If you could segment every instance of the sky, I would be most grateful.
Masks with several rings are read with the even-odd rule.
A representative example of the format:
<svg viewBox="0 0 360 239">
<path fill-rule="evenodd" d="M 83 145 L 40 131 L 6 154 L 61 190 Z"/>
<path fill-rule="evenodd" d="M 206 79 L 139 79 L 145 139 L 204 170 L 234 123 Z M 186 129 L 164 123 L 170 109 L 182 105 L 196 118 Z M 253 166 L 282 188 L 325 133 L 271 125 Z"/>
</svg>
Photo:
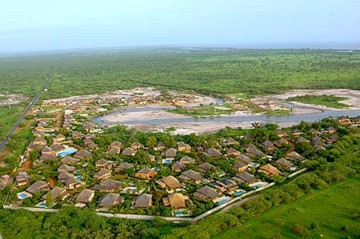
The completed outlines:
<svg viewBox="0 0 360 239">
<path fill-rule="evenodd" d="M 349 43 L 360 42 L 360 0 L 354 0 L 100 0 L 0 0 L 0 52 L 85 48 L 143 46 L 186 45 L 208 46 L 249 45 L 285 46 L 297 45 L 304 46 L 309 43 L 315 43 L 319 45 L 327 43 Z"/>
</svg>

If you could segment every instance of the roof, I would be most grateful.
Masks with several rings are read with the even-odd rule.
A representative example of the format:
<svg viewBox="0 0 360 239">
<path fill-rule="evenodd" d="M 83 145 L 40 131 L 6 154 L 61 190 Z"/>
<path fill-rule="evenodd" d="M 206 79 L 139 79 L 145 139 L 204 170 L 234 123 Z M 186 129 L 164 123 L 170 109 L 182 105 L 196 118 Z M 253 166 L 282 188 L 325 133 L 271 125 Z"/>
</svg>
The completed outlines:
<svg viewBox="0 0 360 239">
<path fill-rule="evenodd" d="M 245 182 L 250 183 L 251 183 L 255 181 L 255 179 L 254 175 L 251 174 L 247 172 L 241 172 L 237 174 L 236 174 L 235 178 L 236 177 L 240 179 Z"/>
<path fill-rule="evenodd" d="M 195 160 L 187 156 L 182 157 L 179 161 L 180 163 L 185 164 L 194 163 L 195 161 Z"/>
<path fill-rule="evenodd" d="M 186 167 L 186 165 L 182 164 L 178 161 L 176 161 L 172 166 L 172 170 L 175 171 L 180 170 L 184 170 Z"/>
<path fill-rule="evenodd" d="M 234 164 L 233 167 L 233 168 L 237 169 L 242 168 L 247 166 L 248 165 L 240 162 L 238 162 Z"/>
<path fill-rule="evenodd" d="M 124 199 L 120 194 L 112 193 L 108 193 L 102 198 L 99 204 L 100 207 L 110 207 L 116 205 L 114 204 L 122 203 Z"/>
<path fill-rule="evenodd" d="M 69 177 L 67 178 L 66 178 L 65 182 L 64 182 L 66 186 L 68 186 L 74 184 L 83 184 L 83 182 L 74 178 L 75 177 Z"/>
<path fill-rule="evenodd" d="M 261 166 L 259 170 L 264 171 L 276 176 L 280 174 L 280 171 L 275 167 L 270 164 L 265 164 L 267 165 Z"/>
<path fill-rule="evenodd" d="M 107 174 L 111 174 L 112 171 L 110 170 L 106 170 L 108 169 L 101 168 L 100 171 L 96 172 L 94 175 L 95 179 L 97 177 L 101 177 L 107 175 Z"/>
<path fill-rule="evenodd" d="M 206 151 L 206 156 L 211 157 L 218 157 L 222 156 L 222 153 L 218 150 L 214 148 L 211 148 Z"/>
<path fill-rule="evenodd" d="M 64 188 L 59 187 L 55 187 L 41 198 L 46 199 L 48 194 L 51 194 L 53 199 L 55 199 L 62 195 L 66 193 L 66 189 Z"/>
<path fill-rule="evenodd" d="M 213 199 L 219 196 L 218 192 L 215 189 L 208 186 L 205 186 L 201 188 L 196 191 L 196 192 L 204 195 L 209 198 Z"/>
<path fill-rule="evenodd" d="M 115 141 L 111 143 L 110 146 L 111 147 L 115 147 L 122 148 L 123 147 L 123 143 L 118 141 Z"/>
<path fill-rule="evenodd" d="M 135 153 L 134 149 L 133 149 L 129 147 L 128 147 L 123 150 L 122 155 L 127 156 L 133 156 Z"/>
<path fill-rule="evenodd" d="M 154 197 L 150 194 L 143 194 L 139 195 L 136 199 L 134 208 L 135 207 L 136 208 L 146 208 L 152 205 L 152 197 Z"/>
<path fill-rule="evenodd" d="M 76 153 L 74 156 L 75 158 L 82 159 L 90 158 L 92 157 L 92 153 L 84 149 L 81 150 L 77 152 Z"/>
<path fill-rule="evenodd" d="M 93 195 L 94 197 L 95 192 L 94 190 L 86 189 L 85 189 L 79 193 L 76 199 L 76 202 L 84 203 L 88 203 L 91 202 Z"/>
<path fill-rule="evenodd" d="M 95 190 L 106 191 L 111 190 L 115 190 L 119 189 L 122 184 L 122 182 L 112 179 L 107 179 L 105 180 L 100 182 L 100 184 L 95 185 L 94 188 Z"/>
<path fill-rule="evenodd" d="M 191 169 L 190 169 L 186 171 L 181 174 L 181 176 L 185 176 L 187 178 L 191 179 L 195 181 L 201 180 L 202 178 L 202 176 L 197 172 Z"/>
<path fill-rule="evenodd" d="M 161 179 L 156 181 L 158 184 L 162 186 L 163 185 L 171 189 L 173 189 L 181 187 L 181 184 L 180 183 L 175 177 L 171 176 L 167 176 Z"/>
<path fill-rule="evenodd" d="M 173 193 L 175 194 L 172 194 L 167 197 L 171 206 L 171 207 L 178 208 L 185 208 L 186 206 L 186 202 L 185 202 L 188 198 L 189 197 L 182 195 L 184 194 L 177 193 Z"/>
<path fill-rule="evenodd" d="M 50 154 L 44 154 L 40 156 L 40 160 L 51 161 L 55 161 L 57 160 L 57 156 Z"/>
<path fill-rule="evenodd" d="M 262 157 L 264 154 L 262 151 L 254 148 L 250 148 L 252 149 L 248 150 L 248 154 L 254 156 L 258 157 Z"/>
<path fill-rule="evenodd" d="M 74 178 L 74 174 L 67 172 L 60 172 L 57 177 L 58 177 L 58 180 L 62 182 L 65 181 L 69 178 Z"/>
<path fill-rule="evenodd" d="M 241 154 L 235 158 L 241 162 L 246 163 L 250 163 L 251 161 L 251 159 L 247 156 L 243 154 Z"/>
<path fill-rule="evenodd" d="M 293 163 L 292 163 L 287 160 L 283 158 L 281 158 L 277 160 L 276 159 L 275 163 L 279 164 L 287 168 L 289 168 L 293 166 Z"/>
<path fill-rule="evenodd" d="M 39 180 L 37 181 L 27 188 L 26 191 L 33 194 L 43 191 L 45 191 L 49 190 L 49 186 L 45 181 Z"/>
<path fill-rule="evenodd" d="M 121 164 L 118 166 L 118 169 L 125 170 L 125 169 L 134 168 L 134 165 L 130 163 L 125 162 Z"/>
<path fill-rule="evenodd" d="M 144 168 L 138 171 L 137 173 L 148 174 L 148 173 L 157 172 L 155 171 L 154 170 L 147 167 L 145 168 Z"/>
<path fill-rule="evenodd" d="M 206 172 L 215 167 L 214 166 L 214 165 L 211 164 L 207 162 L 203 163 L 199 165 L 198 166 L 199 171 L 202 172 Z"/>
<path fill-rule="evenodd" d="M 301 161 L 305 159 L 305 158 L 296 152 L 294 151 L 292 151 L 286 154 L 286 158 L 290 158 L 299 160 Z"/>
<path fill-rule="evenodd" d="M 70 156 L 66 156 L 60 160 L 62 161 L 60 162 L 65 163 L 74 163 L 74 164 L 79 162 L 81 160 L 72 157 Z"/>
<path fill-rule="evenodd" d="M 64 146 L 60 144 L 55 144 L 51 146 L 51 150 L 52 149 L 56 152 L 58 152 L 65 149 L 65 146 Z"/>
<path fill-rule="evenodd" d="M 56 170 L 60 171 L 64 171 L 73 172 L 75 169 L 75 167 L 64 164 L 63 164 Z"/>
<path fill-rule="evenodd" d="M 171 148 L 167 149 L 164 153 L 165 157 L 171 158 L 175 158 L 176 156 L 177 150 L 173 148 Z"/>
</svg>

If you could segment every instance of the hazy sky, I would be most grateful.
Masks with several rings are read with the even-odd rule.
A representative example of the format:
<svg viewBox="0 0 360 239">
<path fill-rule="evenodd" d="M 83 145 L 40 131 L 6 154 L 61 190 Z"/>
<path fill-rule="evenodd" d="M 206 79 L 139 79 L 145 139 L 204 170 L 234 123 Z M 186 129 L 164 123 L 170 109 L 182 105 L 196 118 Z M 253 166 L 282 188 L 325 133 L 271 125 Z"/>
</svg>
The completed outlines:
<svg viewBox="0 0 360 239">
<path fill-rule="evenodd" d="M 360 42 L 360 0 L 100 0 L 0 0 L 0 51 L 12 51 L 54 49 L 100 47 L 163 45 L 174 45 L 178 44 L 187 45 L 212 45 L 275 43 L 328 42 Z"/>
</svg>

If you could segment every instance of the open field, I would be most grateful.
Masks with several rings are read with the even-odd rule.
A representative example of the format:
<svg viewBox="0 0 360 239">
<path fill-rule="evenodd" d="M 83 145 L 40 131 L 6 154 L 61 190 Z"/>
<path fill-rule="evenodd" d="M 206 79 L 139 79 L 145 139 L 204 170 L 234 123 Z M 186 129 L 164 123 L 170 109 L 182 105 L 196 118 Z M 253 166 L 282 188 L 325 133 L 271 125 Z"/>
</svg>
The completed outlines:
<svg viewBox="0 0 360 239">
<path fill-rule="evenodd" d="M 355 238 L 360 235 L 359 225 L 359 221 L 352 219 L 356 216 L 360 215 L 360 205 L 358 200 L 360 196 L 360 192 L 359 188 L 360 182 L 360 177 L 358 177 L 349 178 L 337 184 L 333 185 L 326 189 L 305 197 L 293 204 L 287 204 L 274 209 L 257 218 L 252 219 L 241 227 L 231 229 L 215 238 L 272 238 L 275 236 L 278 238 L 300 238 L 297 234 L 293 232 L 294 226 L 298 224 L 307 235 L 307 238 L 341 238 L 351 234 L 351 238 Z"/>
<path fill-rule="evenodd" d="M 287 100 L 292 101 L 294 101 L 303 103 L 307 104 L 320 105 L 325 106 L 329 108 L 333 108 L 340 109 L 347 108 L 349 105 L 338 102 L 341 101 L 348 99 L 349 98 L 342 97 L 338 97 L 331 95 L 321 95 L 317 96 L 311 95 L 304 95 L 306 96 L 302 96 L 292 97 Z"/>
</svg>

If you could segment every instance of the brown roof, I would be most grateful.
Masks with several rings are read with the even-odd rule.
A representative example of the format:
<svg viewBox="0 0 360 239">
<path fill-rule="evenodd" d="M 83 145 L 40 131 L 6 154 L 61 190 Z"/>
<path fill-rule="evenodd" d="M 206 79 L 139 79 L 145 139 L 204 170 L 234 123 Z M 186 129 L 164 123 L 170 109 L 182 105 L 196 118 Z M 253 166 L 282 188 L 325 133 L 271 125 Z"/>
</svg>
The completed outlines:
<svg viewBox="0 0 360 239">
<path fill-rule="evenodd" d="M 121 164 L 117 167 L 119 170 L 125 170 L 130 168 L 134 168 L 134 165 L 130 163 L 125 162 Z"/>
<path fill-rule="evenodd" d="M 75 167 L 64 164 L 63 164 L 56 170 L 60 171 L 64 171 L 71 172 L 75 171 Z"/>
<path fill-rule="evenodd" d="M 159 185 L 163 187 L 167 187 L 171 189 L 173 189 L 181 187 L 181 184 L 180 183 L 175 177 L 171 176 L 167 176 L 161 179 L 156 181 Z"/>
<path fill-rule="evenodd" d="M 40 160 L 47 161 L 55 161 L 57 160 L 57 156 L 50 154 L 44 154 L 40 156 Z"/>
<path fill-rule="evenodd" d="M 80 159 L 84 159 L 91 158 L 92 157 L 92 153 L 84 149 L 81 150 L 77 152 L 76 153 L 74 156 L 76 158 Z"/>
<path fill-rule="evenodd" d="M 120 189 L 120 188 L 122 184 L 121 182 L 113 179 L 107 179 L 102 181 L 101 180 L 100 184 L 95 185 L 94 188 L 95 190 L 104 191 L 113 191 Z"/>
<path fill-rule="evenodd" d="M 112 171 L 110 170 L 106 170 L 108 169 L 101 168 L 100 171 L 99 171 L 94 174 L 94 178 L 99 178 L 104 176 L 108 174 L 112 175 L 111 174 Z"/>
<path fill-rule="evenodd" d="M 211 164 L 207 162 L 203 163 L 198 166 L 198 169 L 199 171 L 204 173 L 209 171 L 210 169 L 214 168 L 214 165 Z"/>
<path fill-rule="evenodd" d="M 172 170 L 175 171 L 181 171 L 185 169 L 186 167 L 186 165 L 182 164 L 178 161 L 176 161 L 172 166 Z"/>
<path fill-rule="evenodd" d="M 283 166 L 283 167 L 290 168 L 293 166 L 293 163 L 292 163 L 287 160 L 283 158 L 281 158 L 277 160 L 274 162 Z"/>
<path fill-rule="evenodd" d="M 115 205 L 123 202 L 124 200 L 124 199 L 120 194 L 112 193 L 108 193 L 102 198 L 99 204 L 100 207 L 111 207 Z"/>
<path fill-rule="evenodd" d="M 305 159 L 305 158 L 296 152 L 294 151 L 290 151 L 292 152 L 287 153 L 285 157 L 289 159 L 289 158 L 292 159 L 296 159 L 302 161 Z"/>
<path fill-rule="evenodd" d="M 27 188 L 26 191 L 32 194 L 35 194 L 36 193 L 50 190 L 50 188 L 48 184 L 45 181 L 39 180 L 37 181 Z"/>
<path fill-rule="evenodd" d="M 90 203 L 92 200 L 94 196 L 95 192 L 94 190 L 86 189 L 85 189 L 79 193 L 76 199 L 76 202 L 83 203 Z"/>
<path fill-rule="evenodd" d="M 65 163 L 71 163 L 75 164 L 79 162 L 81 160 L 72 157 L 70 156 L 66 156 L 60 160 L 62 161 L 60 162 Z"/>
<path fill-rule="evenodd" d="M 207 157 L 213 157 L 211 158 L 215 157 L 219 157 L 222 156 L 222 153 L 218 150 L 214 148 L 211 148 L 207 150 L 205 154 Z"/>
<path fill-rule="evenodd" d="M 268 174 L 275 175 L 273 176 L 278 176 L 281 172 L 275 167 L 270 164 L 266 164 L 266 165 L 260 167 L 259 170 L 261 172 L 266 172 Z"/>
<path fill-rule="evenodd" d="M 143 194 L 139 195 L 136 199 L 134 208 L 135 207 L 136 208 L 146 208 L 152 206 L 152 197 L 154 197 L 150 194 Z"/>
<path fill-rule="evenodd" d="M 51 195 L 53 199 L 57 199 L 58 197 L 65 196 L 66 193 L 67 195 L 66 189 L 64 188 L 59 187 L 55 187 L 41 198 L 46 199 L 47 199 L 47 195 L 50 194 L 51 194 Z"/>
<path fill-rule="evenodd" d="M 176 156 L 177 150 L 173 148 L 171 148 L 167 149 L 164 153 L 164 156 L 168 158 L 175 158 Z"/>
<path fill-rule="evenodd" d="M 179 161 L 181 164 L 188 164 L 196 162 L 195 161 L 195 160 L 187 156 L 182 157 Z"/>
<path fill-rule="evenodd" d="M 171 207 L 176 208 L 185 208 L 186 206 L 186 201 L 188 198 L 188 197 L 183 195 L 183 194 L 178 193 L 174 193 L 163 199 L 164 203 L 165 204 L 169 203 Z"/>
<path fill-rule="evenodd" d="M 247 156 L 243 154 L 241 154 L 235 158 L 240 162 L 249 164 L 251 161 L 251 159 Z"/>
<path fill-rule="evenodd" d="M 236 175 L 234 179 L 239 178 L 237 179 L 241 179 L 237 181 L 252 183 L 256 180 L 255 179 L 254 175 L 251 174 L 247 172 L 241 172 L 237 174 Z"/>
<path fill-rule="evenodd" d="M 64 146 L 60 144 L 55 144 L 50 147 L 56 152 L 58 152 L 65 149 L 65 146 Z"/>
<path fill-rule="evenodd" d="M 205 186 L 199 189 L 195 192 L 194 196 L 200 196 L 201 198 L 201 195 L 205 196 L 205 198 L 215 199 L 215 198 L 219 197 L 219 195 L 217 191 L 213 188 L 210 188 L 209 186 Z"/>
<path fill-rule="evenodd" d="M 135 153 L 134 149 L 127 147 L 129 148 L 125 148 L 122 153 L 122 155 L 127 156 L 133 156 Z"/>
<path fill-rule="evenodd" d="M 186 171 L 181 174 L 181 177 L 185 178 L 184 177 L 192 180 L 197 181 L 202 179 L 202 176 L 197 172 L 191 169 L 190 169 Z"/>
</svg>

